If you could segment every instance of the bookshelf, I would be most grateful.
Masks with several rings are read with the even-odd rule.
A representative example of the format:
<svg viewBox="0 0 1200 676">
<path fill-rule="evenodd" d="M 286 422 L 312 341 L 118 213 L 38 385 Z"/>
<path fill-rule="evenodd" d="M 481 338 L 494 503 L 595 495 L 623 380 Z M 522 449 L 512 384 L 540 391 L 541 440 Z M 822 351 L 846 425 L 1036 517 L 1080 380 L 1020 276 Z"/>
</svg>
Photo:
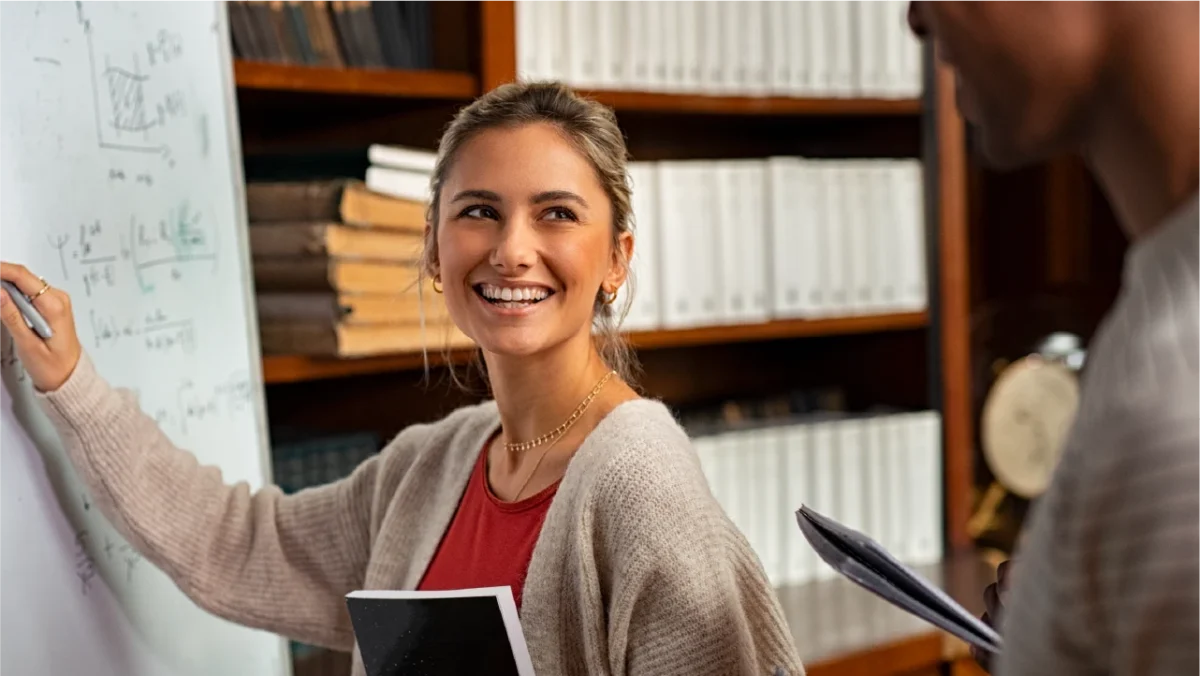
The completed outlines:
<svg viewBox="0 0 1200 676">
<path fill-rule="evenodd" d="M 628 333 L 627 338 L 638 350 L 667 349 L 692 345 L 726 344 L 806 337 L 844 335 L 926 328 L 930 319 L 925 311 L 899 314 L 844 317 L 814 320 L 779 320 L 757 324 L 733 325 Z M 354 359 L 341 359 L 287 355 L 268 355 L 263 358 L 264 379 L 267 384 L 291 383 L 366 374 L 424 369 L 427 357 L 419 353 L 402 354 Z M 453 350 L 448 357 L 451 364 L 461 364 L 470 359 L 471 350 Z M 430 352 L 427 358 L 431 367 L 445 364 L 446 358 L 441 352 Z"/>
<path fill-rule="evenodd" d="M 765 157 L 773 153 L 839 157 L 920 157 L 924 164 L 929 309 L 921 312 L 629 333 L 643 361 L 646 393 L 672 403 L 728 392 L 741 396 L 786 381 L 815 386 L 845 377 L 853 400 L 938 409 L 942 415 L 944 543 L 948 561 L 961 568 L 971 555 L 966 525 L 970 511 L 974 433 L 972 420 L 966 147 L 962 123 L 955 110 L 952 75 L 931 65 L 928 53 L 921 99 L 754 97 L 601 90 L 583 92 L 615 109 L 635 159 L 651 161 L 697 157 Z M 517 78 L 516 17 L 513 1 L 436 3 L 434 39 L 451 47 L 435 48 L 437 69 L 416 71 L 323 68 L 238 61 L 234 68 L 246 150 L 299 151 L 378 142 L 433 147 L 438 133 L 458 106 L 480 93 Z M 422 381 L 425 358 L 418 353 L 343 360 L 292 355 L 265 355 L 263 365 L 271 424 L 308 424 L 332 431 L 372 425 L 384 433 L 440 415 L 468 398 Z M 818 675 L 964 673 L 944 635 L 923 625 L 899 633 L 870 635 L 851 645 L 801 648 L 810 673 Z M 289 118 L 286 136 L 276 132 L 280 96 L 337 107 L 337 115 L 314 111 Z M 446 358 L 434 351 L 428 355 L 432 370 L 469 361 L 470 351 L 454 351 Z M 983 587 L 981 574 L 955 595 L 969 607 Z"/>
<path fill-rule="evenodd" d="M 913 99 L 829 98 L 816 99 L 812 98 L 720 96 L 631 91 L 583 90 L 582 93 L 618 111 L 633 111 L 675 114 L 694 114 L 765 116 L 855 116 L 870 115 L 915 116 L 921 113 L 921 102 Z"/>
<path fill-rule="evenodd" d="M 478 78 L 467 72 L 430 70 L 393 70 L 346 68 L 341 69 L 243 61 L 237 61 L 234 67 L 235 84 L 240 91 L 285 92 L 328 95 L 349 95 L 419 99 L 439 99 L 468 101 L 480 93 Z"/>
</svg>

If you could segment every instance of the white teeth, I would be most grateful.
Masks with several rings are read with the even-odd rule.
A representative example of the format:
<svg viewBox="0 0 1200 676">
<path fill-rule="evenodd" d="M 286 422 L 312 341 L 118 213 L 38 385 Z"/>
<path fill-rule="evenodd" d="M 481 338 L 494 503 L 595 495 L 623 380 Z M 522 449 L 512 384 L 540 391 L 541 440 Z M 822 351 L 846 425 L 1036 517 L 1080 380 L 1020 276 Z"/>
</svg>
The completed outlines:
<svg viewBox="0 0 1200 676">
<path fill-rule="evenodd" d="M 542 288 L 522 287 L 518 288 L 508 287 L 501 287 L 489 284 L 481 284 L 481 293 L 485 298 L 496 301 L 522 303 L 542 300 L 549 296 L 549 290 Z"/>
</svg>

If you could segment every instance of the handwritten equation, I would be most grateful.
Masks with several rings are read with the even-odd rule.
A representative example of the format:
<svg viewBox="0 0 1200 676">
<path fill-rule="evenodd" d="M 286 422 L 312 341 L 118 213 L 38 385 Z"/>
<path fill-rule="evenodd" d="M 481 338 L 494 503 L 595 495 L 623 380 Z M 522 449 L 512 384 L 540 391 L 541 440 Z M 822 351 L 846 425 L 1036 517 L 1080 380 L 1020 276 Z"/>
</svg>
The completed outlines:
<svg viewBox="0 0 1200 676">
<path fill-rule="evenodd" d="M 87 596 L 91 590 L 92 585 L 97 573 L 98 555 L 103 557 L 101 561 L 109 565 L 120 565 L 123 573 L 123 578 L 127 584 L 132 584 L 135 578 L 135 573 L 143 557 L 133 546 L 126 543 L 119 544 L 106 534 L 104 542 L 101 552 L 96 552 L 90 532 L 86 529 L 81 529 L 76 532 L 75 543 L 75 575 L 79 582 L 81 595 Z"/>
<path fill-rule="evenodd" d="M 94 347 L 98 349 L 127 344 L 133 341 L 150 353 L 177 353 L 192 354 L 196 347 L 196 331 L 193 319 L 173 319 L 161 309 L 157 309 L 134 316 L 122 316 L 90 310 L 89 317 L 93 337 Z"/>
<path fill-rule="evenodd" d="M 148 406 L 143 406 L 143 411 L 164 429 L 176 431 L 186 435 L 198 425 L 220 418 L 227 419 L 251 413 L 254 402 L 252 384 L 248 372 L 236 372 L 214 386 L 200 386 L 190 379 L 182 379 L 174 390 L 173 399 L 166 397 L 158 398 Z M 141 393 L 134 393 L 140 398 Z"/>
<path fill-rule="evenodd" d="M 143 185 L 147 187 L 152 187 L 155 182 L 154 175 L 148 172 L 142 172 L 134 173 L 131 178 L 125 170 L 117 167 L 113 167 L 109 169 L 108 180 L 113 183 L 132 182 L 138 185 Z"/>
<path fill-rule="evenodd" d="M 155 66 L 159 61 L 167 65 L 183 56 L 183 43 L 180 34 L 163 29 L 159 31 L 154 39 L 146 42 L 145 45 L 150 65 Z"/>
<path fill-rule="evenodd" d="M 47 243 L 57 253 L 63 281 L 82 280 L 85 296 L 91 298 L 104 289 L 116 289 L 131 280 L 145 293 L 154 292 L 158 280 L 182 280 L 189 271 L 198 267 L 211 273 L 216 272 L 219 256 L 219 244 L 216 231 L 200 211 L 196 210 L 185 200 L 158 219 L 148 222 L 133 214 L 125 227 L 114 227 L 111 223 L 96 219 L 80 224 L 72 231 L 47 235 Z"/>
</svg>

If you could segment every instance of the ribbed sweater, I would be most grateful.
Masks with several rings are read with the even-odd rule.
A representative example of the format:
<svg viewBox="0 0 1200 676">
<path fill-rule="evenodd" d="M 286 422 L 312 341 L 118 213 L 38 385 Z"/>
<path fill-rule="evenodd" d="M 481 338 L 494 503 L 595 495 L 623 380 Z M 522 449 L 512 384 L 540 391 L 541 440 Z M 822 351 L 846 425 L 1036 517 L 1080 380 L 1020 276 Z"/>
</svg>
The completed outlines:
<svg viewBox="0 0 1200 676">
<path fill-rule="evenodd" d="M 1195 195 L 1153 231 L 1133 242 L 1126 257 L 1121 293 L 1090 346 L 1082 384 L 1080 408 L 1050 488 L 1035 504 L 1026 545 L 1018 552 L 1003 630 L 1005 645 L 998 672 L 1006 676 L 1056 676 L 1068 674 L 1139 675 L 1196 674 L 1200 669 L 1200 439 L 1198 276 L 1200 249 L 1200 215 Z"/>
<path fill-rule="evenodd" d="M 435 423 L 410 426 L 345 479 L 288 495 L 272 485 L 252 492 L 245 483 L 226 484 L 218 468 L 200 465 L 193 454 L 175 446 L 125 391 L 108 386 L 85 353 L 69 380 L 55 392 L 39 395 L 93 501 L 131 544 L 163 571 L 199 606 L 218 616 L 306 643 L 354 652 L 353 674 L 364 674 L 343 597 L 356 589 L 416 589 L 453 517 L 481 447 L 500 425 L 495 402 L 465 407 Z M 663 404 L 642 398 L 621 404 L 604 418 L 577 450 L 559 487 L 530 562 L 520 617 L 537 674 L 684 674 L 797 676 L 804 673 L 781 607 L 754 552 L 713 498 L 687 436 Z"/>
</svg>

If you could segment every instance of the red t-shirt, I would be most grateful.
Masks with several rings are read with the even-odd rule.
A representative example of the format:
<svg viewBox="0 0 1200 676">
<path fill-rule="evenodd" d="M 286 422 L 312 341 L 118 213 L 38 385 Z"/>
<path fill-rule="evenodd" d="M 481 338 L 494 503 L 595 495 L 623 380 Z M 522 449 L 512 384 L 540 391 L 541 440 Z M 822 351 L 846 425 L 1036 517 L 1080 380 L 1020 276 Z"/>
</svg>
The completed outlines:
<svg viewBox="0 0 1200 676">
<path fill-rule="evenodd" d="M 510 585 L 518 608 L 521 604 L 524 581 L 532 554 L 546 515 L 559 484 L 555 483 L 538 493 L 514 503 L 503 502 L 493 494 L 487 480 L 487 447 L 485 443 L 457 511 L 418 587 L 421 591 L 461 589 Z"/>
</svg>

